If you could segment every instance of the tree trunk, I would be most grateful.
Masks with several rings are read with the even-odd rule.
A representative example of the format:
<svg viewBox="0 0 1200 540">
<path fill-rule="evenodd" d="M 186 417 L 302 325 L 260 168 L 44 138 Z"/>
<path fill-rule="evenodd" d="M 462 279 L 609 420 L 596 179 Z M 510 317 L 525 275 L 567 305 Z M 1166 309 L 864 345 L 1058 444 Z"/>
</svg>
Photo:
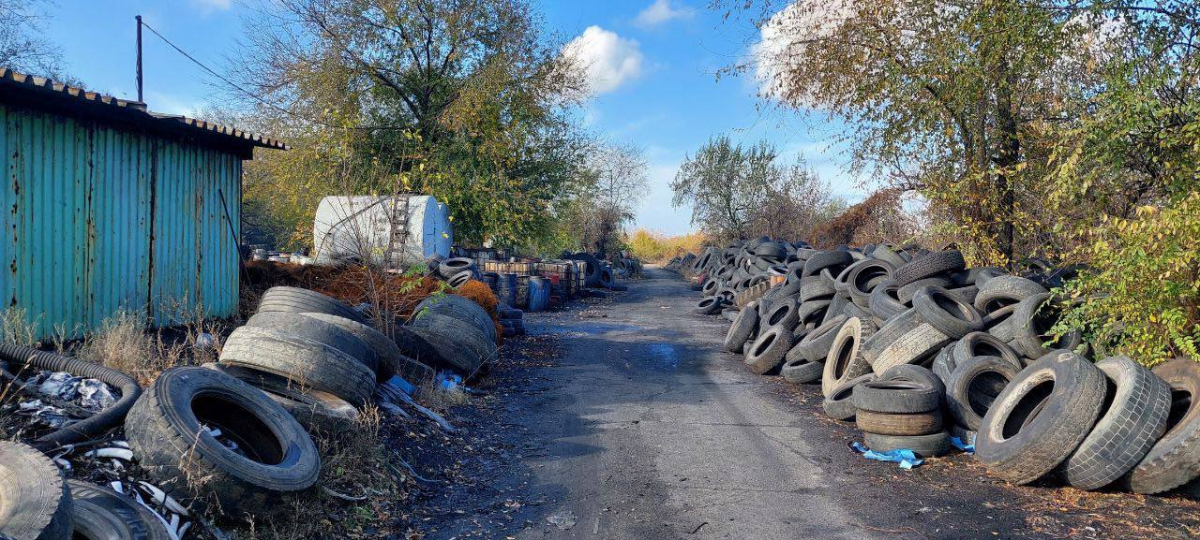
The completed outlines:
<svg viewBox="0 0 1200 540">
<path fill-rule="evenodd" d="M 998 66 L 1000 74 L 996 95 L 998 142 L 999 146 L 996 163 L 1000 169 L 995 179 L 995 189 L 999 199 L 996 217 L 999 224 L 997 243 L 1004 256 L 1007 265 L 1013 264 L 1014 236 L 1014 217 L 1015 195 L 1010 175 L 1020 160 L 1020 145 L 1017 116 L 1012 100 L 1012 90 L 1014 81 L 1006 59 L 1002 58 Z"/>
</svg>

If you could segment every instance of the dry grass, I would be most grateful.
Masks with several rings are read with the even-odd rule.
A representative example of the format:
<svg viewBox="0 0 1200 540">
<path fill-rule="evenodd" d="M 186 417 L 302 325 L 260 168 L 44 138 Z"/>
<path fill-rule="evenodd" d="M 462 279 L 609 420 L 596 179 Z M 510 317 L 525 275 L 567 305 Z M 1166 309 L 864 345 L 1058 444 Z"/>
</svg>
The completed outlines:
<svg viewBox="0 0 1200 540">
<path fill-rule="evenodd" d="M 435 381 L 429 381 L 419 386 L 415 396 L 416 400 L 424 406 L 443 414 L 452 407 L 463 405 L 470 403 L 470 398 L 461 385 L 449 390 L 443 388 Z"/>
</svg>

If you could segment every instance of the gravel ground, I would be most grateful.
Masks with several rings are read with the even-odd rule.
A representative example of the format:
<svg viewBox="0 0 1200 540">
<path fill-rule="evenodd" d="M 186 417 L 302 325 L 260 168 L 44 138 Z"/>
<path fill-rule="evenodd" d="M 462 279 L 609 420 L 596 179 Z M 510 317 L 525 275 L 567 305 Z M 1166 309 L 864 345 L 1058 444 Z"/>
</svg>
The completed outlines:
<svg viewBox="0 0 1200 540">
<path fill-rule="evenodd" d="M 429 482 L 417 482 L 403 526 L 412 538 L 776 539 L 781 538 L 1191 538 L 1200 534 L 1200 503 L 1179 497 L 1146 497 L 1117 493 L 1088 493 L 1061 487 L 1049 480 L 1029 487 L 1012 487 L 990 478 L 970 456 L 958 455 L 936 460 L 912 471 L 860 458 L 846 447 L 860 436 L 852 424 L 833 422 L 821 416 L 819 389 L 751 374 L 735 355 L 719 352 L 726 326 L 722 319 L 693 315 L 690 309 L 699 296 L 674 274 L 649 269 L 648 279 L 632 282 L 628 292 L 574 304 L 561 312 L 525 315 L 531 336 L 510 341 L 500 362 L 478 386 L 470 404 L 454 408 L 448 415 L 461 431 L 429 445 L 398 437 L 396 447 Z"/>
</svg>

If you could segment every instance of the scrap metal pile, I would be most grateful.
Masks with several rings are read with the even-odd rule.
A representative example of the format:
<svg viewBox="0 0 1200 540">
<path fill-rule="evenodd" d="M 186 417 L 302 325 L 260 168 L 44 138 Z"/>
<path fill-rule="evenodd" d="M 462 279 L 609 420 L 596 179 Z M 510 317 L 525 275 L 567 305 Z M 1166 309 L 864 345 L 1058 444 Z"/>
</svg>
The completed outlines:
<svg viewBox="0 0 1200 540">
<path fill-rule="evenodd" d="M 322 459 L 310 433 L 337 433 L 353 428 L 362 407 L 373 402 L 388 410 L 398 408 L 391 401 L 404 402 L 444 424 L 443 419 L 412 401 L 413 382 L 433 379 L 433 371 L 450 371 L 468 379 L 496 357 L 500 326 L 490 310 L 503 309 L 484 285 L 482 291 L 429 295 L 405 318 L 377 317 L 369 321 L 364 313 L 380 313 L 367 305 L 353 306 L 315 291 L 294 287 L 272 287 L 262 297 L 255 314 L 227 338 L 217 363 L 167 369 L 145 390 L 123 373 L 85 361 L 24 347 L 0 344 L 0 405 L 6 394 L 30 397 L 17 408 L 38 427 L 18 436 L 32 443 L 0 441 L 0 539 L 63 540 L 74 538 L 180 539 L 190 530 L 196 505 L 238 516 L 246 513 L 268 515 L 277 509 L 280 495 L 309 489 L 317 482 Z M 454 260 L 443 273 L 467 290 L 478 276 L 473 264 Z M 491 297 L 487 308 L 466 296 Z M 72 469 L 88 471 L 85 478 L 73 477 Z"/>
<path fill-rule="evenodd" d="M 1152 495 L 1180 488 L 1196 491 L 1200 468 L 1200 363 L 1181 357 L 1148 369 L 1126 357 L 1108 354 L 1102 344 L 1086 342 L 1080 332 L 1051 335 L 1063 306 L 1051 291 L 1073 276 L 1073 268 L 1055 268 L 1044 260 L 1025 260 L 1014 274 L 999 268 L 967 268 L 960 252 L 880 245 L 825 251 L 762 237 L 675 260 L 669 266 L 693 276 L 704 297 L 694 309 L 698 314 L 721 315 L 732 321 L 723 346 L 730 352 L 741 354 L 747 367 L 758 374 L 778 374 L 794 384 L 820 384 L 827 416 L 857 423 L 868 449 L 878 452 L 909 450 L 925 458 L 948 454 L 954 446 L 973 450 L 991 474 L 1018 485 L 1049 477 L 1086 491 L 1108 487 Z"/>
</svg>

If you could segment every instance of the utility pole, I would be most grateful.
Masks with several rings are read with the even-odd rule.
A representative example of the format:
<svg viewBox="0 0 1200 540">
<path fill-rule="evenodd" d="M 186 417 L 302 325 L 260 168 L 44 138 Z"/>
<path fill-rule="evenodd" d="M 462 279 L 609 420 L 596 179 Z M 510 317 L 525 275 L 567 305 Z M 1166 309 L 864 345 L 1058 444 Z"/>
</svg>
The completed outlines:
<svg viewBox="0 0 1200 540">
<path fill-rule="evenodd" d="M 135 16 L 137 26 L 136 37 L 136 81 L 138 102 L 144 103 L 143 94 L 143 78 L 142 55 L 142 19 L 141 15 Z"/>
</svg>

